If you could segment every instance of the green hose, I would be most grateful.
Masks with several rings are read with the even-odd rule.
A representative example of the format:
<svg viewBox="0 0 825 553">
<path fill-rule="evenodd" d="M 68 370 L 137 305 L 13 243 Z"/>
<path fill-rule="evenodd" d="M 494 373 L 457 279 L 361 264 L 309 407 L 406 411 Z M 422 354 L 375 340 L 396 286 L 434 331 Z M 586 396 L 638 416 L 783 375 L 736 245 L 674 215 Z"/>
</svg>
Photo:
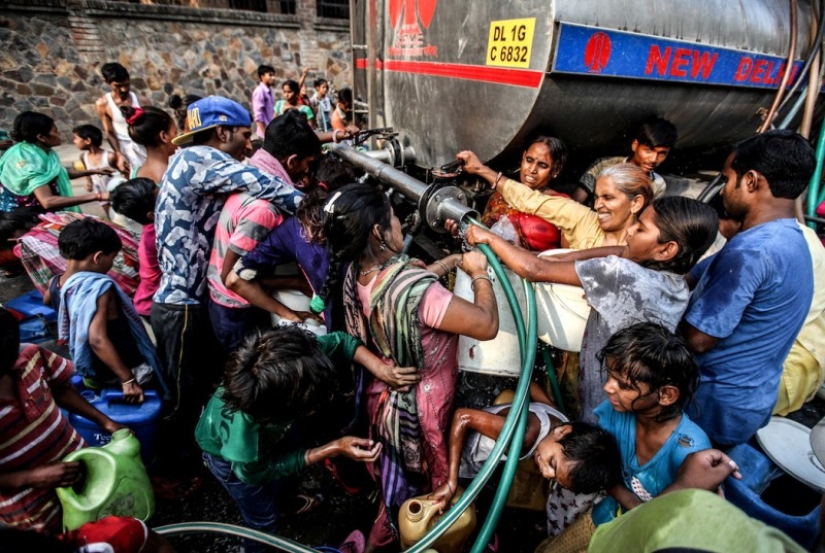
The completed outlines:
<svg viewBox="0 0 825 553">
<path fill-rule="evenodd" d="M 522 406 L 516 430 L 510 443 L 510 448 L 494 500 L 472 549 L 470 553 L 483 553 L 494 532 L 507 499 L 521 453 L 528 420 L 528 402 L 524 401 Z M 534 291 L 530 283 L 522 278 L 522 283 L 527 301 L 527 310 L 528 324 L 526 349 L 522 346 L 522 375 L 519 383 L 526 382 L 529 388 L 530 374 L 535 361 L 537 334 L 536 301 Z"/>
<path fill-rule="evenodd" d="M 560 387 L 557 374 L 554 366 L 550 352 L 548 349 L 543 349 L 543 358 L 545 365 L 548 380 L 550 384 L 555 401 L 559 410 L 562 414 L 567 415 L 563 397 Z"/>
<path fill-rule="evenodd" d="M 825 121 L 821 129 L 816 151 L 816 168 L 809 185 L 808 192 L 807 206 L 806 210 L 808 216 L 814 216 L 816 207 L 825 200 L 825 191 L 820 195 L 820 187 L 823 169 L 823 163 L 825 160 Z M 808 224 L 815 228 L 813 223 Z"/>
<path fill-rule="evenodd" d="M 292 553 L 317 553 L 316 550 L 284 538 L 259 531 L 231 524 L 212 522 L 189 522 L 162 526 L 153 530 L 161 535 L 172 535 L 190 533 L 215 533 L 235 536 L 252 540 Z"/>
<path fill-rule="evenodd" d="M 517 423 L 522 417 L 529 389 L 530 377 L 533 367 L 533 361 L 526 363 L 531 355 L 535 355 L 536 338 L 534 332 L 532 344 L 528 342 L 520 306 L 506 274 L 499 261 L 488 246 L 479 244 L 479 249 L 484 253 L 501 284 L 514 318 L 522 356 L 522 370 L 512 406 L 506 418 L 501 432 L 489 456 L 472 482 L 464 493 L 457 501 L 439 520 L 421 540 L 408 549 L 405 553 L 421 553 L 433 544 L 461 515 L 477 496 L 495 471 L 506 446 L 513 438 Z M 514 465 L 508 480 L 506 466 L 502 480 L 505 494 L 508 493 L 515 467 Z M 528 313 L 532 325 L 537 328 L 535 303 Z M 470 223 L 484 226 L 471 218 Z M 518 443 L 520 449 L 523 438 L 523 433 Z M 534 298 L 532 287 L 528 296 Z M 531 349 L 533 353 L 527 353 Z"/>
</svg>

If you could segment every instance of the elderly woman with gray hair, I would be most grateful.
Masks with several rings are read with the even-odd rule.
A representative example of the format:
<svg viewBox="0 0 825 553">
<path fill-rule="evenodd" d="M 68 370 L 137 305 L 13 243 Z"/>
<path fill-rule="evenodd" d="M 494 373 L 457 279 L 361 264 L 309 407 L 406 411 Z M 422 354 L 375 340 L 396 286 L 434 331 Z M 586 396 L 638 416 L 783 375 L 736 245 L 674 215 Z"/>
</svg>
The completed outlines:
<svg viewBox="0 0 825 553">
<path fill-rule="evenodd" d="M 516 210 L 543 218 L 560 229 L 571 249 L 583 249 L 605 246 L 618 246 L 626 244 L 627 229 L 636 222 L 637 217 L 653 198 L 653 194 L 649 174 L 635 165 L 625 163 L 612 166 L 602 172 L 596 182 L 594 208 L 589 208 L 571 199 L 560 196 L 548 196 L 521 183 L 510 179 L 482 164 L 476 154 L 470 151 L 462 151 L 455 156 L 464 162 L 464 171 L 484 178 Z"/>
</svg>

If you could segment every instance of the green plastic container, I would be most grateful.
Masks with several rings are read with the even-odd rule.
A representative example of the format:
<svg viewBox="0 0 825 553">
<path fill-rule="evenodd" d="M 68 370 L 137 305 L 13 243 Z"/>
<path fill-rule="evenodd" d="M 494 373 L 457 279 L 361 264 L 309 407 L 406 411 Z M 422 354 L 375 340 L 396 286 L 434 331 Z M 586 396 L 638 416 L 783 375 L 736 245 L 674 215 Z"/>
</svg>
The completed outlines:
<svg viewBox="0 0 825 553">
<path fill-rule="evenodd" d="M 144 465 L 140 457 L 140 443 L 130 431 L 123 429 L 114 433 L 110 442 L 102 447 L 89 447 L 74 452 L 65 457 L 63 461 L 78 461 L 83 463 L 86 471 L 85 478 L 73 486 L 56 489 L 63 508 L 63 523 L 64 531 L 77 529 L 82 525 L 109 515 L 134 517 L 145 521 L 152 516 L 156 507 L 151 484 Z"/>
</svg>

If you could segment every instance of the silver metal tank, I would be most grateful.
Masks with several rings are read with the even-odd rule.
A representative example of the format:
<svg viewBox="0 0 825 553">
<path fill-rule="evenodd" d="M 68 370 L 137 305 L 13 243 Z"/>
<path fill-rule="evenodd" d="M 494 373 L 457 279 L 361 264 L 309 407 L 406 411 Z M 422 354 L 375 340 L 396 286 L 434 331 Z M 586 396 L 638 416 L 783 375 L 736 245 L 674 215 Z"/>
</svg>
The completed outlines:
<svg viewBox="0 0 825 553">
<path fill-rule="evenodd" d="M 621 153 L 627 148 L 627 135 L 645 118 L 659 115 L 672 121 L 680 131 L 679 149 L 703 148 L 729 143 L 754 133 L 761 121 L 756 109 L 769 107 L 783 71 L 791 31 L 789 0 L 472 0 L 351 0 L 356 95 L 370 100 L 374 126 L 393 126 L 415 150 L 418 165 L 435 166 L 447 162 L 461 149 L 473 149 L 486 161 L 518 150 L 527 136 L 540 132 L 562 137 L 574 152 Z M 810 0 L 799 0 L 797 60 L 805 59 L 810 48 Z M 797 61 L 791 71 L 798 71 L 803 61 Z"/>
</svg>

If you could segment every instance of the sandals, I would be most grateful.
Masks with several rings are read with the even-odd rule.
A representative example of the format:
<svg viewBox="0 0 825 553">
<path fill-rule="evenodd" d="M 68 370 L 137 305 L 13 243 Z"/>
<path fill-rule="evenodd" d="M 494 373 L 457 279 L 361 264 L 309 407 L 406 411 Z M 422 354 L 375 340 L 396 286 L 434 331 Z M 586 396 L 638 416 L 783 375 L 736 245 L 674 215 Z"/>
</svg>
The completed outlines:
<svg viewBox="0 0 825 553">
<path fill-rule="evenodd" d="M 298 494 L 295 498 L 295 503 L 297 507 L 292 513 L 294 515 L 299 515 L 308 513 L 318 508 L 324 502 L 324 496 L 321 494 L 307 495 L 309 494 Z"/>
</svg>

